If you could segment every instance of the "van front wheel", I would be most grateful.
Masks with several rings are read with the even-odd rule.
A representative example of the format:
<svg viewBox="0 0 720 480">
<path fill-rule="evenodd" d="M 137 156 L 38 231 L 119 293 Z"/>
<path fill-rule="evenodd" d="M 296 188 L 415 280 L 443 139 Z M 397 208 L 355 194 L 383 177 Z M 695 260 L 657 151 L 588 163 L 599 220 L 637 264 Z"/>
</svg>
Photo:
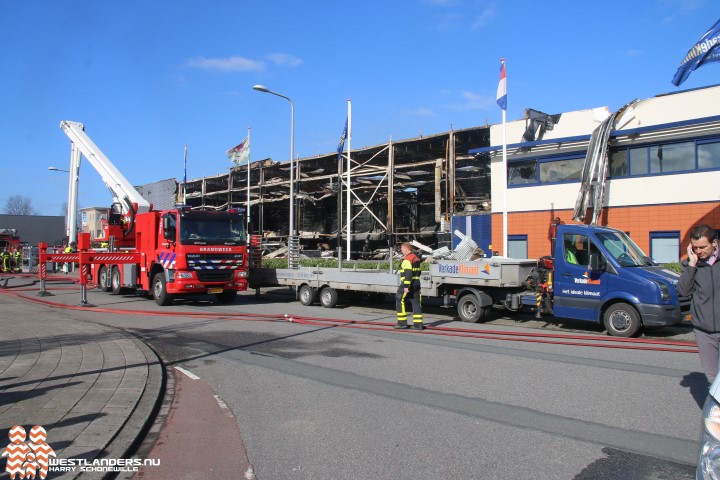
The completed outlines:
<svg viewBox="0 0 720 480">
<path fill-rule="evenodd" d="M 630 305 L 625 303 L 617 303 L 608 308 L 604 316 L 604 324 L 609 335 L 621 337 L 632 337 L 638 334 L 641 326 L 640 317 L 636 309 Z"/>
</svg>

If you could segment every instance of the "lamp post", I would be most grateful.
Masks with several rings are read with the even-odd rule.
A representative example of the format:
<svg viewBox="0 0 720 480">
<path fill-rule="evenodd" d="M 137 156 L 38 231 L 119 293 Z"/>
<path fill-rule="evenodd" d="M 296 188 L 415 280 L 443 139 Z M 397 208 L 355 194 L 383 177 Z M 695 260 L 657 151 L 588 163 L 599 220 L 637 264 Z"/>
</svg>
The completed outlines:
<svg viewBox="0 0 720 480">
<path fill-rule="evenodd" d="M 78 190 L 80 163 L 80 152 L 73 146 L 71 156 L 71 170 L 66 170 L 51 166 L 47 168 L 50 171 L 69 173 L 68 196 L 66 219 L 66 233 L 68 237 L 68 244 L 77 243 L 78 228 L 77 221 L 78 197 Z"/>
<path fill-rule="evenodd" d="M 289 230 L 290 236 L 294 236 L 296 232 L 295 227 L 294 215 L 295 207 L 294 184 L 294 105 L 291 99 L 286 96 L 270 90 L 266 87 L 262 85 L 254 85 L 252 89 L 262 92 L 271 94 L 285 99 L 290 103 L 291 111 L 290 138 L 290 203 L 289 226 Z"/>
</svg>

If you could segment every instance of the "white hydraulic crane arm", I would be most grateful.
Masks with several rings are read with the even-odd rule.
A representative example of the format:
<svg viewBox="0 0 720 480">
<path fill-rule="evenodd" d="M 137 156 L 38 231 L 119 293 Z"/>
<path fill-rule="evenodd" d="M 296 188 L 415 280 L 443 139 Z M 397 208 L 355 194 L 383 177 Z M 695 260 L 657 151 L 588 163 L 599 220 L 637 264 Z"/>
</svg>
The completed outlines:
<svg viewBox="0 0 720 480">
<path fill-rule="evenodd" d="M 97 146 L 87 135 L 84 131 L 84 125 L 78 122 L 62 121 L 60 125 L 73 144 L 92 165 L 99 174 L 114 197 L 122 205 L 123 213 L 128 213 L 133 204 L 137 204 L 137 213 L 144 213 L 150 211 L 150 205 Z"/>
</svg>

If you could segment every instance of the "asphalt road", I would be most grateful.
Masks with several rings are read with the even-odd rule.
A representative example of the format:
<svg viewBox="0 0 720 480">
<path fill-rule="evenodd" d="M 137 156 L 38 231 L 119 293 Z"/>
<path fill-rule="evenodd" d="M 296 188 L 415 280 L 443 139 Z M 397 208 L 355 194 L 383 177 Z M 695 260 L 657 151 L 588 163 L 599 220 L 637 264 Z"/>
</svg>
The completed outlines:
<svg viewBox="0 0 720 480">
<path fill-rule="evenodd" d="M 181 367 L 202 379 L 233 414 L 257 479 L 580 479 L 692 479 L 703 403 L 707 387 L 695 353 L 629 349 L 574 345 L 434 334 L 430 329 L 423 332 L 396 331 L 386 326 L 394 322 L 393 304 L 358 300 L 334 309 L 302 306 L 283 290 L 274 290 L 257 297 L 248 291 L 232 305 L 220 306 L 204 300 L 180 301 L 165 310 L 136 295 L 111 296 L 92 291 L 89 301 L 117 308 L 147 311 L 139 316 L 88 311 L 63 313 L 127 329 L 154 347 L 169 365 Z M 486 325 L 454 323 L 442 308 L 427 306 L 425 323 L 450 328 L 483 331 L 551 332 L 566 336 L 580 333 L 605 338 L 598 328 L 579 325 L 557 325 L 528 315 L 518 321 L 498 315 Z M 381 325 L 376 329 L 310 321 L 313 316 Z M 688 328 L 652 333 L 655 338 L 691 339 Z M 192 317 L 182 312 L 209 314 L 207 318 Z M 156 314 L 170 311 L 179 313 L 170 317 Z"/>
</svg>

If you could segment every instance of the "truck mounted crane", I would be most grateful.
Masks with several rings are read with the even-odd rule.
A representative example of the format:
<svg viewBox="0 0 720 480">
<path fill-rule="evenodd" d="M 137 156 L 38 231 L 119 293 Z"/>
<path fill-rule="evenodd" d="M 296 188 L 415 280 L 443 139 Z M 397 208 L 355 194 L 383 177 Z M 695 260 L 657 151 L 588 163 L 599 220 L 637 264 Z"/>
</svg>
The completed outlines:
<svg viewBox="0 0 720 480">
<path fill-rule="evenodd" d="M 69 212 L 77 212 L 77 189 L 81 155 L 87 159 L 99 174 L 113 196 L 113 204 L 103 225 L 103 237 L 95 239 L 109 248 L 91 248 L 89 234 L 76 235 L 74 218 L 69 218 L 69 242 L 77 241 L 78 252 L 57 254 L 46 252 L 47 244 L 41 244 L 40 275 L 43 280 L 45 262 L 75 262 L 81 265 L 81 285 L 90 280 L 101 290 L 118 294 L 129 289 L 148 292 L 158 305 L 169 305 L 179 295 L 214 294 L 219 302 L 228 303 L 233 301 L 239 291 L 247 290 L 247 236 L 244 211 L 240 209 L 224 211 L 194 211 L 185 205 L 167 210 L 155 210 L 141 195 L 86 134 L 82 123 L 62 121 L 60 127 L 71 140 L 71 174 L 69 194 Z"/>
</svg>

